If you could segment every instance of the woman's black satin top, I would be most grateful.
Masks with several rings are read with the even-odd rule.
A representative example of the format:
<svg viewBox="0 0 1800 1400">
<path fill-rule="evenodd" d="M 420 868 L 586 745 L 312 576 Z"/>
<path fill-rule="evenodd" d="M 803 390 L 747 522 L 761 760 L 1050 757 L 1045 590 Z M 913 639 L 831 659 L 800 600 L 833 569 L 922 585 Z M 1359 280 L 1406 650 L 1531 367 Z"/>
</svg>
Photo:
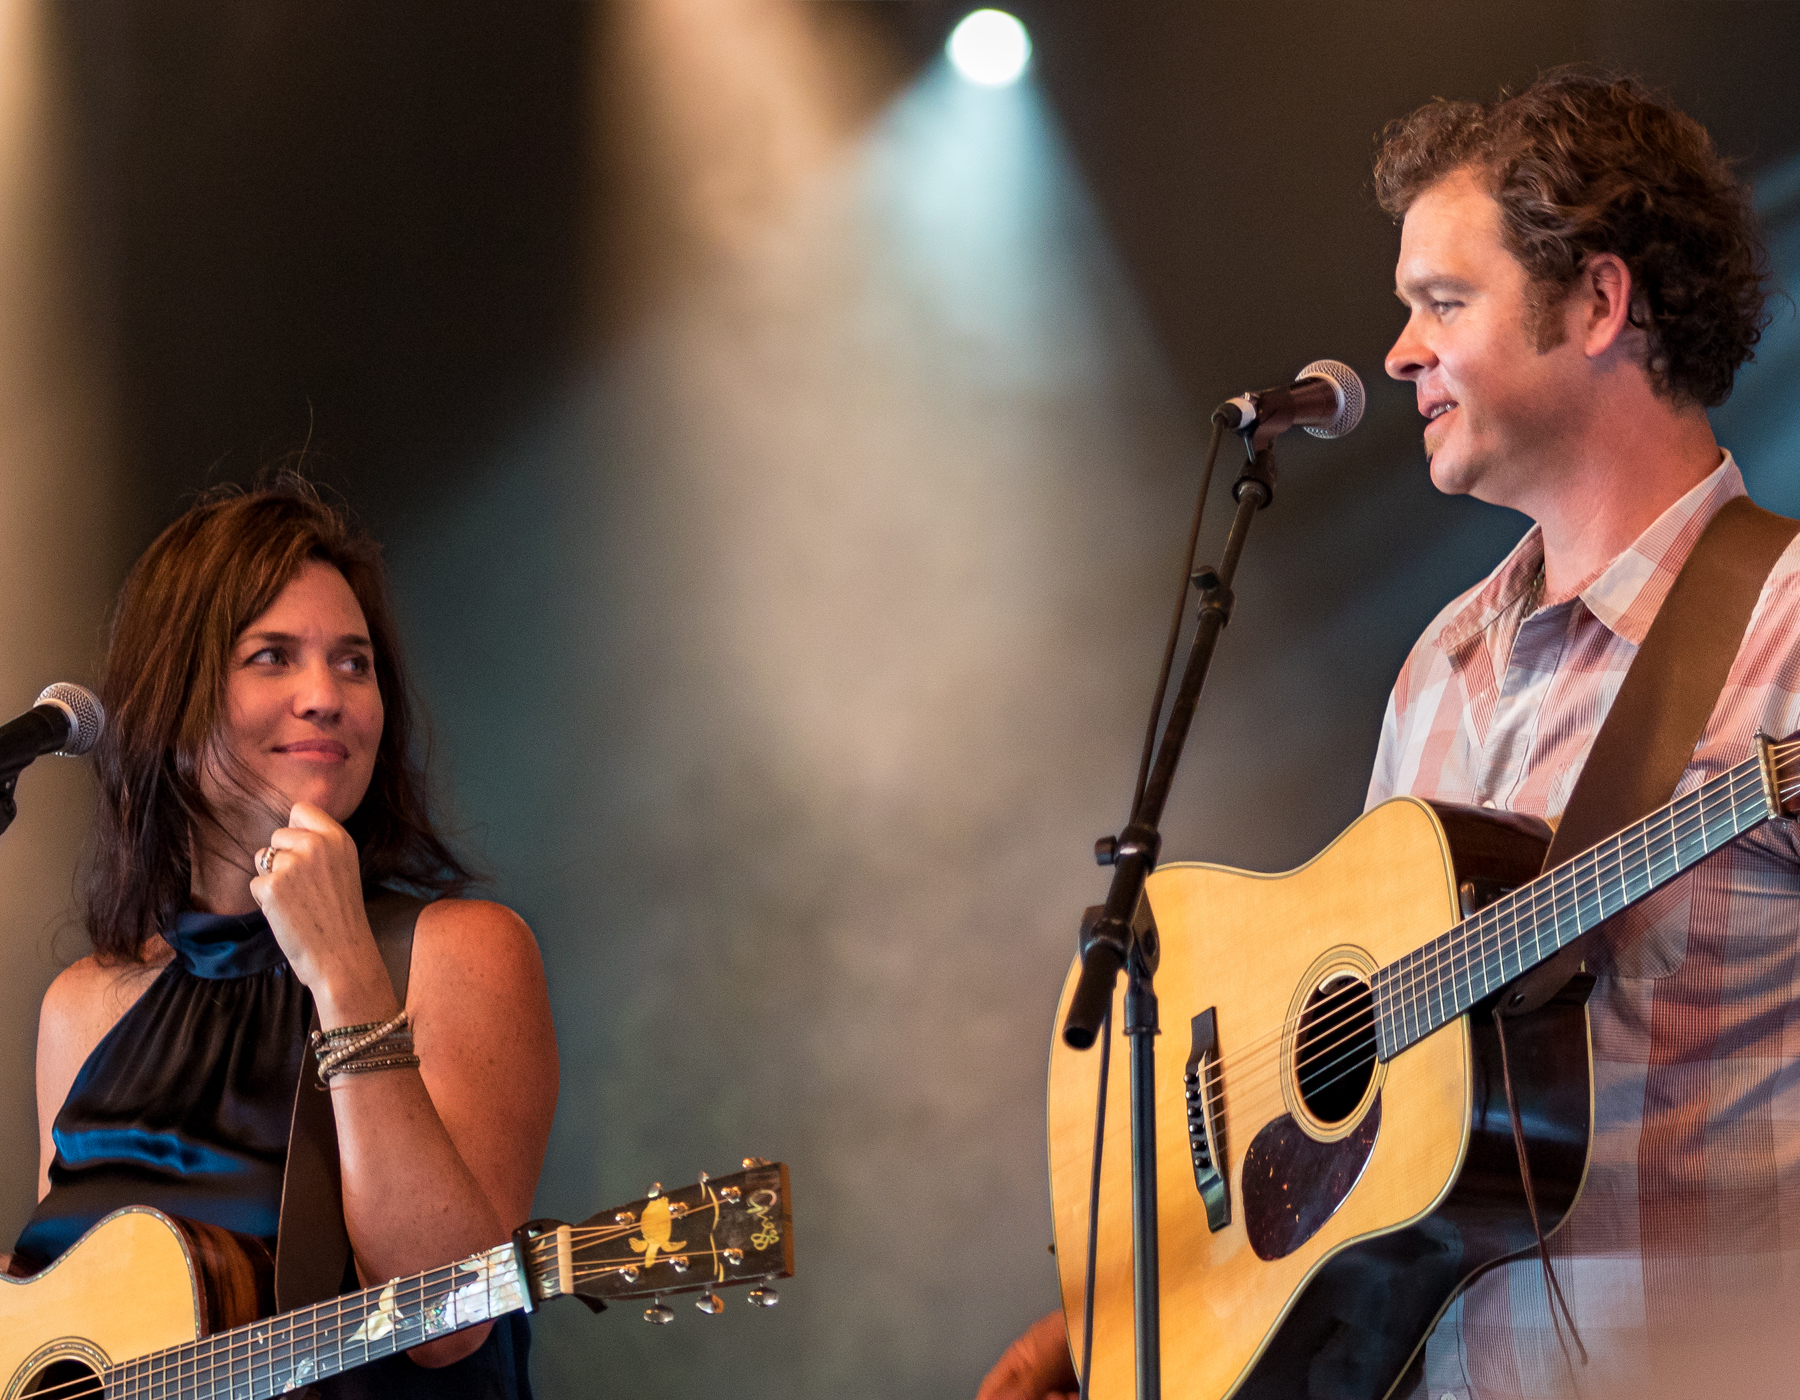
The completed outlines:
<svg viewBox="0 0 1800 1400">
<path fill-rule="evenodd" d="M 224 916 L 188 912 L 165 935 L 176 956 L 98 1045 L 81 1068 L 53 1127 L 55 1154 L 49 1169 L 50 1190 L 32 1215 L 13 1250 L 22 1262 L 39 1268 L 58 1257 L 106 1214 L 125 1205 L 141 1204 L 261 1239 L 274 1251 L 294 1094 L 306 1053 L 311 997 L 293 973 L 263 915 Z M 480 1350 L 447 1368 L 423 1368 L 398 1355 L 315 1386 L 319 1396 L 476 1397 L 516 1400 L 530 1395 L 526 1368 L 529 1334 L 521 1314 L 498 1322 Z"/>
</svg>

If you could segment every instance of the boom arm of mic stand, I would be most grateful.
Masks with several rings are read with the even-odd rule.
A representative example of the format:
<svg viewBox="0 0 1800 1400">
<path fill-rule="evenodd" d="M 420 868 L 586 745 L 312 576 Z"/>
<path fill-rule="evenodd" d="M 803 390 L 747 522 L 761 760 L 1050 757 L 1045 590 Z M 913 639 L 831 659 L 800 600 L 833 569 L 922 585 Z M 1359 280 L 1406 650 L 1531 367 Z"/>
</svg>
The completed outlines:
<svg viewBox="0 0 1800 1400">
<path fill-rule="evenodd" d="M 1128 964 L 1136 940 L 1131 927 L 1146 883 L 1160 853 L 1160 821 L 1217 641 L 1230 616 L 1234 601 L 1231 587 L 1253 515 L 1272 500 L 1275 476 L 1272 448 L 1262 444 L 1244 468 L 1233 488 L 1237 509 L 1219 568 L 1195 576 L 1204 579 L 1199 619 L 1180 686 L 1158 745 L 1154 764 L 1141 801 L 1118 840 L 1113 877 L 1103 911 L 1082 949 L 1083 968 L 1062 1030 L 1065 1043 L 1076 1050 L 1091 1048 L 1110 1005 L 1118 973 Z"/>
</svg>

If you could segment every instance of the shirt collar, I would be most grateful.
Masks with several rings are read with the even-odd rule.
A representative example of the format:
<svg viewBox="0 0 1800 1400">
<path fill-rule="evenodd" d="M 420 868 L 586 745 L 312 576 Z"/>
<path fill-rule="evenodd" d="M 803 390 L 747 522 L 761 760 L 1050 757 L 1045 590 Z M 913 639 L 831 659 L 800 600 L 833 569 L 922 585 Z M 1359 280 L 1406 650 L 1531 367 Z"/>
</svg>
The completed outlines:
<svg viewBox="0 0 1800 1400">
<path fill-rule="evenodd" d="M 1728 450 L 1717 469 L 1671 505 L 1638 538 L 1578 590 L 1577 595 L 1600 622 L 1629 644 L 1640 645 L 1658 609 L 1698 538 L 1719 508 L 1731 499 L 1746 494 L 1741 474 Z M 1534 585 L 1543 567 L 1542 531 L 1535 525 L 1439 632 L 1439 647 L 1446 652 L 1457 650 L 1519 604 Z"/>
<path fill-rule="evenodd" d="M 260 910 L 246 915 L 219 915 L 190 910 L 178 914 L 173 928 L 162 933 L 188 974 L 207 980 L 236 979 L 285 965 L 286 960 L 265 915 Z"/>
</svg>

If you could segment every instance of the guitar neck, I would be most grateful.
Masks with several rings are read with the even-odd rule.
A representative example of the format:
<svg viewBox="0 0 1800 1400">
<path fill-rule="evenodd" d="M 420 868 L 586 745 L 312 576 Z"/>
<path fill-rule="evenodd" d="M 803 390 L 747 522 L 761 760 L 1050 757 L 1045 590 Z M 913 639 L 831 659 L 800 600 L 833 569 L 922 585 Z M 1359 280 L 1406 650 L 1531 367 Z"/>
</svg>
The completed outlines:
<svg viewBox="0 0 1800 1400">
<path fill-rule="evenodd" d="M 264 1400 L 522 1309 L 528 1300 L 574 1295 L 599 1304 L 614 1298 L 649 1299 L 648 1319 L 669 1320 L 663 1297 L 698 1292 L 701 1312 L 714 1315 L 723 1306 L 714 1289 L 755 1282 L 749 1300 L 766 1308 L 778 1299 L 770 1283 L 793 1272 L 792 1228 L 787 1167 L 758 1158 L 745 1158 L 743 1171 L 664 1192 L 659 1184 L 651 1194 L 573 1226 L 554 1220 L 529 1221 L 510 1242 L 469 1258 L 107 1367 L 100 1375 L 108 1400 Z"/>
<path fill-rule="evenodd" d="M 508 1243 L 465 1260 L 234 1329 L 107 1368 L 101 1377 L 108 1400 L 264 1400 L 503 1315 L 524 1307 L 523 1281 L 514 1245 Z"/>
<path fill-rule="evenodd" d="M 1379 1057 L 1385 1061 L 1455 1018 L 1606 920 L 1657 890 L 1741 834 L 1780 814 L 1772 751 L 1759 736 L 1757 754 L 1630 827 L 1480 910 L 1430 943 L 1381 969 L 1373 979 Z"/>
</svg>

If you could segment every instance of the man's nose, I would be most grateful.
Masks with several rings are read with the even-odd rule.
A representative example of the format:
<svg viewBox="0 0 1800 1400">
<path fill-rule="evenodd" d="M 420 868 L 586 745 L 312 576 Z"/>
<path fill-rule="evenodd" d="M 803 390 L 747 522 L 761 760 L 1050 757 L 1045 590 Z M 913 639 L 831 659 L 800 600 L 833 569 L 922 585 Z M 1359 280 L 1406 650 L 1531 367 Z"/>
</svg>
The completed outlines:
<svg viewBox="0 0 1800 1400">
<path fill-rule="evenodd" d="M 1400 335 L 1386 356 L 1385 368 L 1390 377 L 1400 380 L 1416 380 L 1436 361 L 1429 348 L 1417 333 L 1415 327 L 1416 318 L 1409 318 Z"/>
</svg>

